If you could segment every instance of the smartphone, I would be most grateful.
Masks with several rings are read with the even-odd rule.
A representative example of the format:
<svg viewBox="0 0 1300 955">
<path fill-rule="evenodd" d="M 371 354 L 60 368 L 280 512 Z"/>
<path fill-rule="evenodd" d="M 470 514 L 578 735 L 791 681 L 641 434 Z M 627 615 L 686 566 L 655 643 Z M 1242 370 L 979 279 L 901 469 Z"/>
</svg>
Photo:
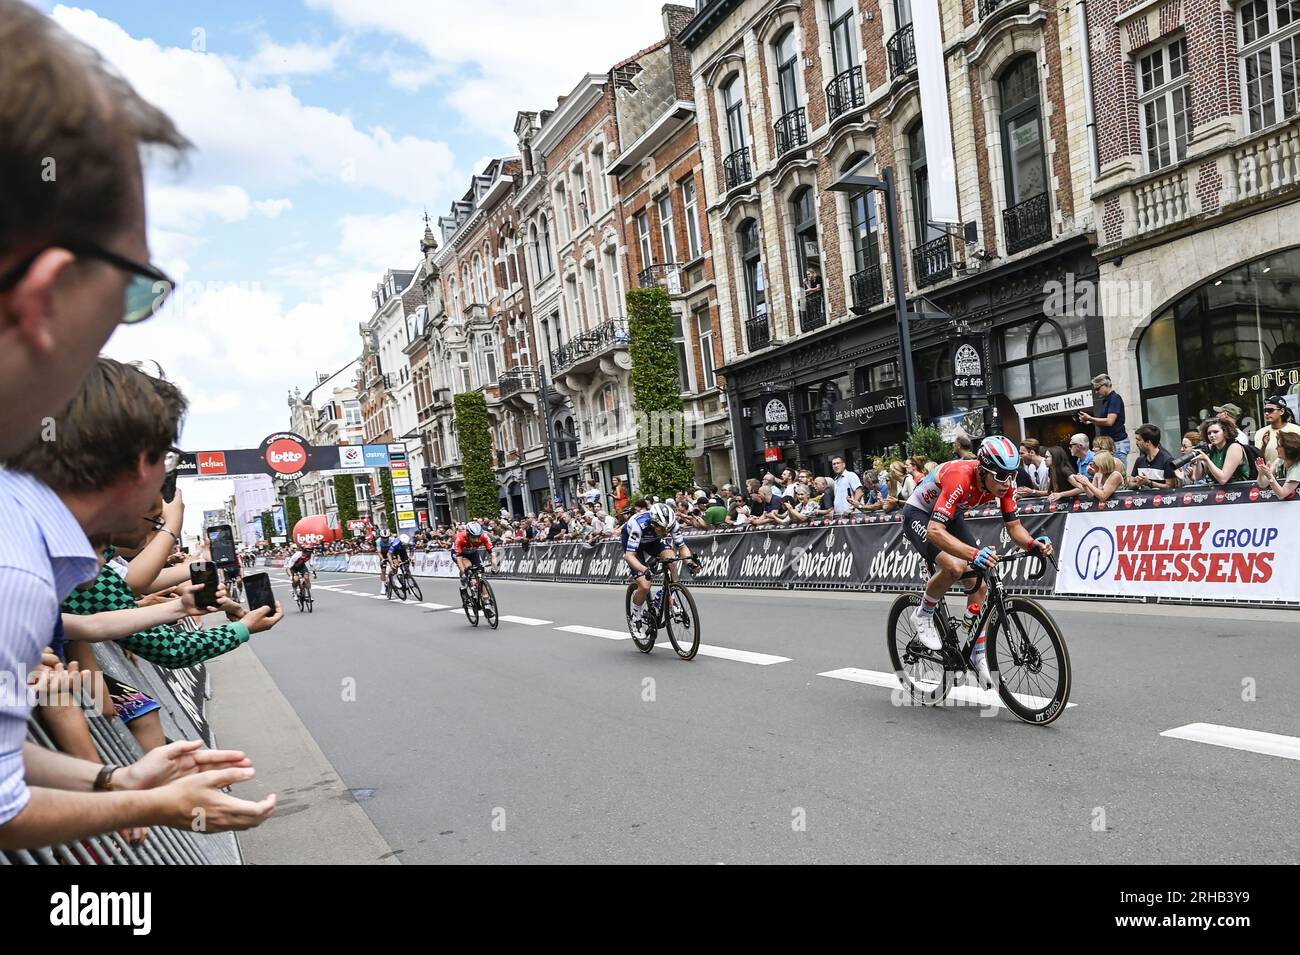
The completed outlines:
<svg viewBox="0 0 1300 955">
<path fill-rule="evenodd" d="M 205 531 L 211 545 L 211 554 L 213 561 L 218 567 L 225 568 L 237 566 L 237 560 L 232 527 L 226 524 L 209 526 Z"/>
<path fill-rule="evenodd" d="M 275 601 L 270 583 L 269 573 L 262 572 L 244 576 L 244 584 L 250 610 L 255 610 L 261 607 L 266 607 L 274 614 L 275 608 Z"/>
<path fill-rule="evenodd" d="M 188 546 L 181 546 L 180 549 L 181 553 L 187 555 L 191 552 Z"/>
<path fill-rule="evenodd" d="M 216 593 L 218 586 L 218 576 L 215 564 L 210 561 L 197 561 L 190 564 L 190 575 L 191 583 L 201 585 L 203 589 L 194 594 L 197 606 L 204 608 L 216 605 L 217 600 Z"/>
</svg>

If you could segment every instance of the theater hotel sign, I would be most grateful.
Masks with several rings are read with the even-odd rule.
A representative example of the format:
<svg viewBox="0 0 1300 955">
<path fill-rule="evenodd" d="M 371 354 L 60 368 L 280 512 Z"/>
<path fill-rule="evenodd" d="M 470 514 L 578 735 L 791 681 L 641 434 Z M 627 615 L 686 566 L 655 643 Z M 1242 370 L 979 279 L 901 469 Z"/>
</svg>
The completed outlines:
<svg viewBox="0 0 1300 955">
<path fill-rule="evenodd" d="M 1090 410 L 1094 404 L 1094 397 L 1091 390 L 1084 390 L 1043 399 L 1038 399 L 1016 404 L 1014 410 L 1023 423 L 1033 418 L 1066 417 L 1072 423 L 1074 415 L 1081 411 Z M 1034 437 L 1029 428 L 1023 428 L 1023 437 Z"/>
</svg>

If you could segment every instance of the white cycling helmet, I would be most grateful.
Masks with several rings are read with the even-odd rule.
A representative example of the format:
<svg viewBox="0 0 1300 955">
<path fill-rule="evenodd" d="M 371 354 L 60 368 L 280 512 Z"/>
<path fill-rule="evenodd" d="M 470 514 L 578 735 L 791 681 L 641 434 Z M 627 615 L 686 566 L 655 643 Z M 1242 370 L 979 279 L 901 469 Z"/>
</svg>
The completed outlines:
<svg viewBox="0 0 1300 955">
<path fill-rule="evenodd" d="M 675 514 L 673 509 L 670 505 L 661 502 L 653 505 L 650 510 L 652 521 L 656 526 L 666 528 L 670 527 L 675 519 Z"/>
<path fill-rule="evenodd" d="M 483 531 L 482 525 L 477 521 L 470 521 L 465 526 L 465 530 L 468 535 L 472 537 L 477 537 L 482 535 Z"/>
<path fill-rule="evenodd" d="M 404 545 L 410 543 L 410 538 L 408 534 L 402 533 L 399 538 L 400 542 Z"/>
</svg>

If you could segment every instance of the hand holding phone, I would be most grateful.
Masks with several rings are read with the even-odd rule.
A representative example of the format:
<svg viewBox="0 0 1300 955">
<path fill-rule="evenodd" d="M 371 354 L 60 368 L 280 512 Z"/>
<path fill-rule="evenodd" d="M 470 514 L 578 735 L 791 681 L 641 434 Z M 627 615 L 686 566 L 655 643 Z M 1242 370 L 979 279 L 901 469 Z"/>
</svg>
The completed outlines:
<svg viewBox="0 0 1300 955">
<path fill-rule="evenodd" d="M 217 591 L 219 584 L 216 566 L 210 561 L 197 561 L 190 564 L 190 573 L 191 583 L 200 585 L 201 589 L 196 594 L 194 599 L 197 606 L 204 609 L 217 606 Z"/>
<path fill-rule="evenodd" d="M 274 615 L 277 606 L 270 583 L 269 573 L 264 572 L 245 575 L 244 580 L 249 609 L 254 610 L 260 607 L 265 607 Z"/>
</svg>

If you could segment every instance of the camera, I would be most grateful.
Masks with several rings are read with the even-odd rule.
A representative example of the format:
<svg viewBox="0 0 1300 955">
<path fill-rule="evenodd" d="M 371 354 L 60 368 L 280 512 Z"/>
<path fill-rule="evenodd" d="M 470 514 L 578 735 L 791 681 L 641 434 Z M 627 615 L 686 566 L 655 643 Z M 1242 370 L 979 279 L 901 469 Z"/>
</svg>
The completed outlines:
<svg viewBox="0 0 1300 955">
<path fill-rule="evenodd" d="M 1176 469 L 1181 468 L 1187 464 L 1201 452 L 1208 454 L 1210 450 L 1210 445 L 1204 441 L 1194 445 L 1192 449 L 1172 459 L 1171 466 Z"/>
</svg>

